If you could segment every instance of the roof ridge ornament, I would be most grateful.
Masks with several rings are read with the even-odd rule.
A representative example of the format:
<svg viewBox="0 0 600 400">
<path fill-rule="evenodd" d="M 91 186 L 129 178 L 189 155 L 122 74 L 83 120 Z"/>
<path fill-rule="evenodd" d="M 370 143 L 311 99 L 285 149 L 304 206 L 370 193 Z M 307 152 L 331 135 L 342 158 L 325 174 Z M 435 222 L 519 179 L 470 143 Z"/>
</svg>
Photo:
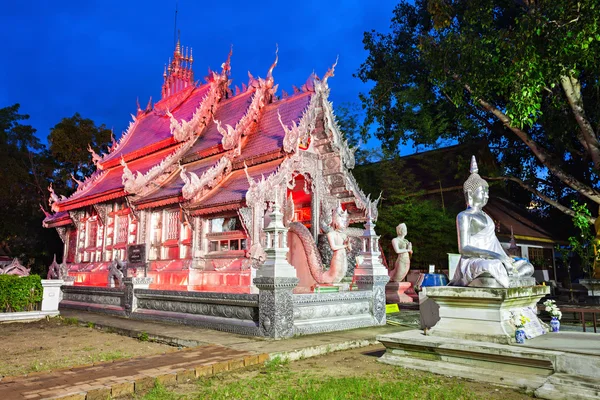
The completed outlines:
<svg viewBox="0 0 600 400">
<path fill-rule="evenodd" d="M 223 96 L 229 83 L 230 61 L 232 53 L 231 49 L 227 59 L 222 65 L 222 70 L 220 74 L 211 71 L 210 82 L 210 88 L 198 107 L 189 122 L 182 119 L 180 123 L 167 109 L 166 114 L 170 119 L 170 131 L 174 138 L 179 142 L 184 142 L 197 137 L 214 117 L 219 102 Z"/>
<path fill-rule="evenodd" d="M 228 153 L 222 157 L 210 168 L 203 172 L 200 178 L 195 172 L 190 172 L 186 174 L 186 170 L 184 166 L 180 166 L 180 176 L 184 183 L 182 190 L 182 194 L 185 200 L 197 201 L 205 195 L 209 191 L 218 185 L 232 169 L 232 155 Z"/>
<path fill-rule="evenodd" d="M 313 94 L 307 107 L 304 111 L 297 124 L 293 119 L 289 128 L 283 122 L 279 110 L 277 109 L 278 119 L 285 133 L 283 144 L 284 150 L 288 153 L 296 152 L 300 143 L 308 143 L 308 139 L 312 133 L 316 126 L 316 122 L 318 113 L 318 105 L 319 101 L 318 96 L 314 95 Z"/>
<path fill-rule="evenodd" d="M 95 165 L 97 169 L 102 170 L 103 168 L 101 164 L 102 158 L 102 157 L 97 154 L 92 148 L 90 144 L 88 143 L 87 151 L 91 154 L 93 164 Z"/>
</svg>

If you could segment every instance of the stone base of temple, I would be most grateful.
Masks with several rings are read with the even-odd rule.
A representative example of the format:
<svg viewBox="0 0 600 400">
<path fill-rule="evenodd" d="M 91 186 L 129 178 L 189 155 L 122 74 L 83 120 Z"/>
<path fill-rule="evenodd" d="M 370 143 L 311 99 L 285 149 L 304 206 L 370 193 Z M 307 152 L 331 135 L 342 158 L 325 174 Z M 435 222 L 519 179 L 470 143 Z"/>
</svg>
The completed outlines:
<svg viewBox="0 0 600 400">
<path fill-rule="evenodd" d="M 316 284 L 311 287 L 313 293 L 318 293 L 342 292 L 346 291 L 355 290 L 358 288 L 352 286 L 352 282 L 339 282 L 341 283 L 321 284 Z"/>
<path fill-rule="evenodd" d="M 524 315 L 532 321 L 525 325 L 526 337 L 531 338 L 547 333 L 548 329 L 546 325 L 537 318 L 537 303 L 550 292 L 550 288 L 545 286 L 535 286 L 515 288 L 481 288 L 440 286 L 441 287 L 423 287 L 423 294 L 439 306 L 439 322 L 428 331 L 428 335 L 440 337 L 480 341 L 508 344 L 515 342 L 515 326 L 510 322 L 513 315 Z"/>
<path fill-rule="evenodd" d="M 510 345 L 430 336 L 426 336 L 419 329 L 378 336 L 377 339 L 386 346 L 386 353 L 378 360 L 383 363 L 440 374 L 516 388 L 535 394 L 536 398 L 553 399 L 597 399 L 600 387 L 597 377 L 600 372 L 600 346 L 591 334 L 580 333 L 552 334 L 526 341 L 525 345 Z"/>
<path fill-rule="evenodd" d="M 578 282 L 582 285 L 588 290 L 588 297 L 591 302 L 595 304 L 600 304 L 600 279 L 582 279 Z"/>
<path fill-rule="evenodd" d="M 410 296 L 410 292 L 412 289 L 412 282 L 389 282 L 386 286 L 385 291 L 387 304 L 412 303 L 414 302 L 413 297 Z"/>
</svg>

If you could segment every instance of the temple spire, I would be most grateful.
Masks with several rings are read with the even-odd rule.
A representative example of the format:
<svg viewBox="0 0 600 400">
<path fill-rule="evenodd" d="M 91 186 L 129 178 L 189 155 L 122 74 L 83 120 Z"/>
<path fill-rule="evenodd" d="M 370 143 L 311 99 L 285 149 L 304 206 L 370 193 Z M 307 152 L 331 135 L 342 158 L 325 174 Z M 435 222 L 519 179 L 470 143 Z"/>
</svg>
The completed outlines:
<svg viewBox="0 0 600 400">
<path fill-rule="evenodd" d="M 192 54 L 194 54 L 191 47 L 188 54 L 188 47 L 183 48 L 181 44 L 180 38 L 178 38 L 175 47 L 172 59 L 169 59 L 169 64 L 163 73 L 162 99 L 168 97 L 194 84 L 194 74 L 192 68 L 193 58 Z"/>
</svg>

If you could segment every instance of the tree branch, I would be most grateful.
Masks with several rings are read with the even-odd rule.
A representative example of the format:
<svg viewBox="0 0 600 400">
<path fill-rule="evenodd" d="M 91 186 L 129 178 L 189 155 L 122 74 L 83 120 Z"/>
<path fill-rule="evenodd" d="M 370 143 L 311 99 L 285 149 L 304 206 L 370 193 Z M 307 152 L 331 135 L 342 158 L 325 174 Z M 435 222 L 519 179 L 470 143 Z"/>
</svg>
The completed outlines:
<svg viewBox="0 0 600 400">
<path fill-rule="evenodd" d="M 573 217 L 577 214 L 569 208 L 564 206 L 558 202 L 543 194 L 533 187 L 516 177 L 510 176 L 505 176 L 503 177 L 484 177 L 484 179 L 491 181 L 510 181 L 514 182 L 543 200 L 543 201 L 552 206 L 556 208 L 567 215 Z M 588 217 L 588 221 L 593 224 L 596 220 L 596 218 Z"/>
<path fill-rule="evenodd" d="M 551 155 L 543 148 L 533 141 L 528 133 L 516 127 L 512 126 L 511 121 L 504 113 L 494 106 L 481 98 L 475 98 L 482 108 L 493 115 L 509 129 L 520 139 L 525 143 L 544 166 L 565 184 L 588 198 L 598 204 L 600 204 L 600 195 L 593 188 L 586 185 L 564 171 L 551 161 Z M 472 90 L 468 84 L 464 84 L 465 89 L 472 95 Z M 455 79 L 459 79 L 457 76 Z"/>
<path fill-rule="evenodd" d="M 594 131 L 593 127 L 587 118 L 585 112 L 583 105 L 583 101 L 581 93 L 581 85 L 577 78 L 570 76 L 561 76 L 561 84 L 570 106 L 577 122 L 581 130 L 581 134 L 577 135 L 579 140 L 590 155 L 596 169 L 600 171 L 600 144 Z"/>
</svg>

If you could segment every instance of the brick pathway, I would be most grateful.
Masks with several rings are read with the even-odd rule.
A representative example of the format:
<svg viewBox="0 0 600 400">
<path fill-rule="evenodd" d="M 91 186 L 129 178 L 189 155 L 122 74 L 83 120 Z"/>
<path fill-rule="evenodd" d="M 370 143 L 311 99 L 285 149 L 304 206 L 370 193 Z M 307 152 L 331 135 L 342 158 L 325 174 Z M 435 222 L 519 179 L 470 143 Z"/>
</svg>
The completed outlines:
<svg viewBox="0 0 600 400">
<path fill-rule="evenodd" d="M 268 358 L 268 354 L 256 354 L 216 345 L 209 345 L 195 348 L 146 357 L 141 357 L 66 369 L 43 373 L 35 373 L 24 376 L 6 378 L 0 381 L 0 400 L 44 399 L 55 398 L 86 400 L 106 399 L 148 390 L 154 386 L 155 381 L 167 385 L 185 381 L 208 375 L 262 363 Z"/>
</svg>

